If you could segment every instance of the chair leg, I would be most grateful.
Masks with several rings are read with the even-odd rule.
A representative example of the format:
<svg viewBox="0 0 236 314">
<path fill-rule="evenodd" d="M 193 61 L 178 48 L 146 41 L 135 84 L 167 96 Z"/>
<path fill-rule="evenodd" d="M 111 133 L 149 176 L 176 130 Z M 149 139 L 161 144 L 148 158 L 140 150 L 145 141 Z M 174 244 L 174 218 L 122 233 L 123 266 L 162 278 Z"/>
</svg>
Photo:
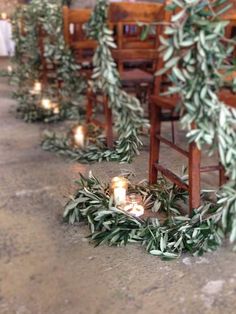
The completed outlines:
<svg viewBox="0 0 236 314">
<path fill-rule="evenodd" d="M 150 93 L 150 89 L 149 84 L 137 84 L 135 88 L 136 90 L 136 96 L 139 100 L 142 103 L 140 104 L 145 104 L 147 101 L 148 97 Z"/>
<path fill-rule="evenodd" d="M 190 143 L 189 148 L 189 199 L 189 203 L 190 213 L 191 215 L 192 211 L 200 206 L 200 188 L 201 190 L 200 183 L 200 171 L 201 155 L 201 151 L 196 147 L 198 146 L 194 143 Z"/>
<path fill-rule="evenodd" d="M 149 168 L 149 183 L 154 185 L 157 181 L 158 172 L 154 164 L 159 162 L 160 148 L 160 140 L 155 136 L 161 134 L 161 109 L 159 108 L 154 104 L 150 104 L 150 121 L 151 125 L 150 134 L 150 147 Z"/>
<path fill-rule="evenodd" d="M 148 111 L 148 116 L 150 121 L 151 119 L 151 105 L 149 101 L 148 101 L 150 98 L 151 92 L 152 94 L 153 87 L 152 85 L 148 85 L 147 93 L 146 96 L 146 100 L 148 108 L 147 107 Z"/>
<path fill-rule="evenodd" d="M 172 137 L 172 141 L 175 145 L 175 126 L 174 121 L 171 121 L 171 129 Z"/>
<path fill-rule="evenodd" d="M 219 186 L 220 186 L 224 185 L 227 181 L 227 177 L 225 173 L 225 170 L 222 164 L 220 162 L 219 178 Z"/>
<path fill-rule="evenodd" d="M 104 107 L 105 121 L 106 135 L 107 143 L 107 147 L 111 149 L 113 146 L 113 136 L 112 119 L 112 111 L 110 107 L 109 106 L 108 101 L 108 97 L 105 97 L 104 95 Z"/>
<path fill-rule="evenodd" d="M 42 70 L 40 77 L 40 79 L 44 88 L 45 87 L 48 85 L 48 77 L 46 69 L 43 67 Z"/>
<path fill-rule="evenodd" d="M 86 97 L 87 97 L 86 114 L 86 122 L 89 123 L 91 122 L 93 111 L 93 103 L 92 96 L 93 98 L 93 93 L 91 89 L 91 88 L 88 87 L 87 90 Z"/>
</svg>

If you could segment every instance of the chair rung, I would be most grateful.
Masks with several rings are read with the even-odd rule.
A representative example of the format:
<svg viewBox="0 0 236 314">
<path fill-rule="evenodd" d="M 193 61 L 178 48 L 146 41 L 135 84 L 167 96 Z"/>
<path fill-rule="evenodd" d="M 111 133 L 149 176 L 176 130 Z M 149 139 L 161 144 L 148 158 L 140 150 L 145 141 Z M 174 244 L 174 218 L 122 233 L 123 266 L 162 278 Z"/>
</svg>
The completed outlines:
<svg viewBox="0 0 236 314">
<path fill-rule="evenodd" d="M 155 166 L 155 168 L 159 171 L 170 180 L 175 184 L 179 186 L 181 188 L 188 191 L 189 190 L 189 186 L 184 182 L 176 175 L 168 169 L 164 167 L 159 164 L 156 163 Z"/>
<path fill-rule="evenodd" d="M 189 157 L 189 153 L 181 148 L 177 146 L 177 145 L 163 137 L 157 134 L 156 137 L 157 138 L 163 143 L 169 146 L 177 151 L 186 157 Z"/>
<path fill-rule="evenodd" d="M 162 122 L 168 122 L 175 121 L 179 121 L 180 117 L 178 115 L 174 115 L 167 113 L 162 113 L 161 116 L 161 118 L 160 118 Z"/>
<path fill-rule="evenodd" d="M 200 172 L 207 172 L 216 171 L 223 170 L 223 167 L 219 165 L 214 165 L 216 166 L 205 166 L 200 168 Z"/>
</svg>

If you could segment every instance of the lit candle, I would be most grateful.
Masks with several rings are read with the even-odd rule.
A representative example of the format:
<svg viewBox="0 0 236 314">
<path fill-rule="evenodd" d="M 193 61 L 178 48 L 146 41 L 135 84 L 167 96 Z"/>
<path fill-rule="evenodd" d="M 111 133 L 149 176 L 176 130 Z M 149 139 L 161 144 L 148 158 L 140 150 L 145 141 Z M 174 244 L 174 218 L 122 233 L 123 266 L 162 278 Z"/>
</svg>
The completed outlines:
<svg viewBox="0 0 236 314">
<path fill-rule="evenodd" d="M 34 86 L 33 84 L 33 88 L 30 92 L 31 94 L 36 95 L 40 94 L 42 90 L 42 85 L 39 81 L 35 81 Z"/>
<path fill-rule="evenodd" d="M 51 110 L 52 109 L 52 105 L 50 99 L 48 99 L 44 98 L 43 100 L 42 98 L 41 105 L 42 107 L 47 110 Z"/>
<path fill-rule="evenodd" d="M 34 84 L 34 85 L 33 89 L 35 93 L 40 93 L 42 89 L 42 84 L 38 81 L 37 80 Z"/>
<path fill-rule="evenodd" d="M 114 199 L 115 204 L 118 206 L 124 205 L 126 201 L 126 196 L 128 185 L 128 181 L 126 178 L 122 177 L 114 177 L 112 180 L 112 187 Z"/>
<path fill-rule="evenodd" d="M 12 74 L 13 68 L 12 70 L 12 66 L 9 65 L 7 68 L 7 70 L 9 75 Z"/>
<path fill-rule="evenodd" d="M 3 12 L 1 14 L 1 18 L 2 20 L 6 20 L 7 18 L 7 13 Z"/>
<path fill-rule="evenodd" d="M 76 145 L 77 146 L 82 148 L 83 146 L 84 148 L 85 140 L 85 136 L 84 127 L 82 126 L 77 126 L 74 130 L 74 141 Z"/>
<path fill-rule="evenodd" d="M 59 106 L 56 104 L 53 109 L 53 113 L 55 114 L 59 114 L 60 112 Z"/>
<path fill-rule="evenodd" d="M 144 213 L 144 208 L 142 204 L 142 197 L 140 195 L 136 194 L 132 194 L 127 197 L 127 204 L 123 209 L 133 216 L 138 217 L 142 216 Z"/>
</svg>

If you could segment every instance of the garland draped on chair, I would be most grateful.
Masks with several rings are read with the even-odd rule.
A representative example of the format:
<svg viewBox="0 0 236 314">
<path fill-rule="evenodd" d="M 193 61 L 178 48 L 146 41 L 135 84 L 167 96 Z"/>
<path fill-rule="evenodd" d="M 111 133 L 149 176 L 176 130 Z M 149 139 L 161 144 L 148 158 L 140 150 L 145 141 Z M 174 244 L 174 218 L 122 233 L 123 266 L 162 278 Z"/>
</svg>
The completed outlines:
<svg viewBox="0 0 236 314">
<path fill-rule="evenodd" d="M 14 65 L 14 71 L 11 76 L 11 80 L 17 87 L 15 94 L 18 104 L 18 110 L 22 117 L 27 121 L 36 121 L 40 120 L 47 121 L 52 121 L 65 118 L 79 118 L 79 112 L 81 111 L 82 93 L 85 87 L 85 83 L 83 78 L 78 76 L 80 67 L 76 64 L 70 51 L 66 46 L 64 41 L 63 32 L 62 2 L 57 0 L 32 0 L 30 4 L 26 6 L 19 6 L 16 11 L 13 18 L 13 38 L 15 42 L 15 55 L 13 59 Z M 56 65 L 55 74 L 57 81 L 63 82 L 60 89 L 49 82 L 47 86 L 43 86 L 43 95 L 48 98 L 55 97 L 60 104 L 61 109 L 60 114 L 56 116 L 51 112 L 41 109 L 39 103 L 40 99 L 30 94 L 34 81 L 40 79 L 40 72 L 42 69 L 41 58 L 39 48 L 39 36 L 40 38 L 39 27 L 44 33 L 43 43 L 44 53 L 44 57 L 48 64 Z"/>
</svg>

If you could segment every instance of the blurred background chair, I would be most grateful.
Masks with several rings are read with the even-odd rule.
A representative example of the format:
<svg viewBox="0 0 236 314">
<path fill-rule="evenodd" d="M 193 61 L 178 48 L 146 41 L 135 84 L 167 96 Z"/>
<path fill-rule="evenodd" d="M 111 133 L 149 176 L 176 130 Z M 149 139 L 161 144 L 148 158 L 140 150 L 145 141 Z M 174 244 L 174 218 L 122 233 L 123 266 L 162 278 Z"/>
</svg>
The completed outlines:
<svg viewBox="0 0 236 314">
<path fill-rule="evenodd" d="M 117 66 L 120 76 L 122 88 L 136 96 L 143 102 L 147 101 L 147 97 L 151 90 L 153 85 L 155 64 L 157 59 L 157 48 L 158 36 L 156 23 L 158 22 L 160 10 L 164 8 L 162 4 L 144 3 L 133 3 L 122 2 L 118 3 L 110 3 L 108 13 L 108 21 L 110 29 L 113 31 L 115 42 L 117 47 L 112 50 L 112 54 Z M 104 99 L 106 116 L 105 121 L 105 125 L 107 136 L 107 143 L 109 147 L 113 147 L 112 114 L 108 104 L 108 99 Z M 91 94 L 88 101 L 87 112 L 88 121 L 93 121 L 94 106 L 98 103 Z M 146 32 L 145 36 L 142 36 L 143 32 Z"/>
</svg>

